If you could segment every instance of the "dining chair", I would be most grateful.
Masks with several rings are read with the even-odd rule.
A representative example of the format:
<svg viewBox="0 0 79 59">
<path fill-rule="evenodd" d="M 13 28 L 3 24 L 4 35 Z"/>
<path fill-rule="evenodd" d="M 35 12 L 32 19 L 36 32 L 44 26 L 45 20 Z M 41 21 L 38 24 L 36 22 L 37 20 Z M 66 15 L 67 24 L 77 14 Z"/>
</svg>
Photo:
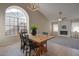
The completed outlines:
<svg viewBox="0 0 79 59">
<path fill-rule="evenodd" d="M 21 35 L 20 34 L 23 44 L 21 47 L 22 50 L 23 48 L 23 52 L 26 51 L 26 55 L 30 54 L 29 55 L 29 57 L 32 53 L 32 51 L 36 52 L 36 51 L 38 47 L 39 46 L 35 45 L 37 44 L 30 40 L 32 39 L 29 39 L 29 34 L 28 36 L 27 32 L 22 32 Z"/>
<path fill-rule="evenodd" d="M 43 35 L 48 35 L 48 32 L 43 32 L 42 31 Z"/>
<path fill-rule="evenodd" d="M 19 35 L 20 33 L 21 45 L 20 49 L 23 50 L 24 53 L 25 42 L 24 44 L 24 38 L 23 33 L 25 32 L 20 32 Z M 27 33 L 27 32 L 26 31 L 26 33 Z"/>
</svg>

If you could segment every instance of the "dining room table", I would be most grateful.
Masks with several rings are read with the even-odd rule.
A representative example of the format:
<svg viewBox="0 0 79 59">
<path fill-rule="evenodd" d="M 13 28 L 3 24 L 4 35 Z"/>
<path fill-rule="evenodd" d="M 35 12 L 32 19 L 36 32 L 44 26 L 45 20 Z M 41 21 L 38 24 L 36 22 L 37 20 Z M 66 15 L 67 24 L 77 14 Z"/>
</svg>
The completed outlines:
<svg viewBox="0 0 79 59">
<path fill-rule="evenodd" d="M 35 53 L 36 56 L 40 56 L 45 54 L 48 50 L 47 49 L 47 41 L 55 37 L 56 36 L 50 35 L 40 35 L 42 34 L 34 36 L 33 35 L 29 35 L 29 37 L 31 40 L 32 41 L 38 45 L 39 46 Z"/>
</svg>

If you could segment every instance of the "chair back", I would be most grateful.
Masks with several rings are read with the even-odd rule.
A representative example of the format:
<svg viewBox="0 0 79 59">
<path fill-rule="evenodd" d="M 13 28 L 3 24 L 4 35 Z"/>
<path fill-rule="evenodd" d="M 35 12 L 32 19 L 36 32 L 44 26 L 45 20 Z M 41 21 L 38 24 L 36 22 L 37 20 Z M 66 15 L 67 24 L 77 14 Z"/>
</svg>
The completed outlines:
<svg viewBox="0 0 79 59">
<path fill-rule="evenodd" d="M 43 32 L 43 35 L 48 35 L 48 32 Z"/>
<path fill-rule="evenodd" d="M 21 32 L 20 37 L 23 42 L 24 43 L 28 45 L 29 45 L 30 41 L 29 36 L 27 33 L 28 32 Z"/>
</svg>

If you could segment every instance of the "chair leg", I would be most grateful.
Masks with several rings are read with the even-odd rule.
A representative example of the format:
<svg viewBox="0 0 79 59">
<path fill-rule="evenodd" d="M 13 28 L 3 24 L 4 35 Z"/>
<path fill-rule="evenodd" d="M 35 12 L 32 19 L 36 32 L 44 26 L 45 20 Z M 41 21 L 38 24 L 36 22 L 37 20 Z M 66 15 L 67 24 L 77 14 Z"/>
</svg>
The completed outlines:
<svg viewBox="0 0 79 59">
<path fill-rule="evenodd" d="M 21 45 L 20 49 L 22 50 L 22 42 L 21 40 Z"/>
<path fill-rule="evenodd" d="M 25 45 L 23 45 L 22 49 L 23 47 L 23 54 L 25 50 Z"/>
<path fill-rule="evenodd" d="M 27 49 L 26 51 L 26 57 L 27 55 Z"/>
<path fill-rule="evenodd" d="M 22 50 L 24 46 L 24 44 L 21 40 L 21 45 L 20 49 Z"/>
</svg>

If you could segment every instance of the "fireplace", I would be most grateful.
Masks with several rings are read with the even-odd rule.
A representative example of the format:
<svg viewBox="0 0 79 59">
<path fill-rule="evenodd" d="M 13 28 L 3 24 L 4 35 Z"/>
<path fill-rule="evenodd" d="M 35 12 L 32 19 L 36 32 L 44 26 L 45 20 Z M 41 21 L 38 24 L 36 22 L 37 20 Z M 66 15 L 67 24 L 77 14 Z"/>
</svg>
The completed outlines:
<svg viewBox="0 0 79 59">
<path fill-rule="evenodd" d="M 60 31 L 60 35 L 68 35 L 68 31 Z"/>
</svg>

